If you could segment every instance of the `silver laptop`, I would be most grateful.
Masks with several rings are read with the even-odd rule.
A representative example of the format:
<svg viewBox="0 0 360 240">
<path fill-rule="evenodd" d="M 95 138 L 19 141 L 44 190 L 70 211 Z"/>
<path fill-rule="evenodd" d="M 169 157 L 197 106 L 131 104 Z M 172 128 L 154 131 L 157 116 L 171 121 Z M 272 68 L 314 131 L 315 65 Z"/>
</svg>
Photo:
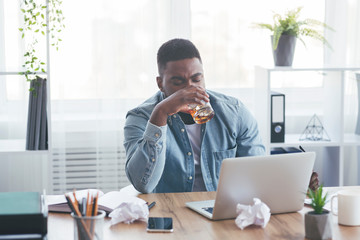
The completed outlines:
<svg viewBox="0 0 360 240">
<path fill-rule="evenodd" d="M 187 202 L 186 206 L 202 215 L 214 220 L 229 219 L 236 218 L 236 205 L 239 203 L 247 205 L 253 205 L 253 198 L 258 198 L 268 206 L 272 214 L 293 212 L 301 210 L 303 207 L 315 160 L 315 152 L 302 152 L 300 153 L 293 153 L 273 155 L 232 158 L 224 159 L 222 163 L 216 196 L 215 200 L 191 202 Z"/>
</svg>

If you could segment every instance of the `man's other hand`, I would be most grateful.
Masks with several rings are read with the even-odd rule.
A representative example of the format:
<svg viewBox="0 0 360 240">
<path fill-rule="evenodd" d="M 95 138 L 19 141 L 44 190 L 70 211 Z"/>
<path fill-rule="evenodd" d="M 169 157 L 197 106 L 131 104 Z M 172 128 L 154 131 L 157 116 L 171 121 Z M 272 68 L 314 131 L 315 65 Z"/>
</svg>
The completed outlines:
<svg viewBox="0 0 360 240">
<path fill-rule="evenodd" d="M 319 185 L 319 181 L 317 172 L 313 172 L 311 176 L 310 183 L 309 182 L 309 187 L 312 191 L 316 191 L 318 189 Z"/>
</svg>

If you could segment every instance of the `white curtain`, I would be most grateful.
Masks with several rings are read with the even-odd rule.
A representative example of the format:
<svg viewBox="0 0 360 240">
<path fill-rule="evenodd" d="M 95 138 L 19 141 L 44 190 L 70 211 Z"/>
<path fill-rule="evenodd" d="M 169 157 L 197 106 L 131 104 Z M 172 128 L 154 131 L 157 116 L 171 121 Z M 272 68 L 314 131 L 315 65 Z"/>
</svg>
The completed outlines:
<svg viewBox="0 0 360 240">
<path fill-rule="evenodd" d="M 207 87 L 238 97 L 252 109 L 253 100 L 250 89 L 254 86 L 253 71 L 255 65 L 269 65 L 273 63 L 271 53 L 269 32 L 252 28 L 253 22 L 272 22 L 273 11 L 280 13 L 304 4 L 303 17 L 320 18 L 324 17 L 319 13 L 324 12 L 324 1 L 292 1 L 279 0 L 271 2 L 259 0 L 245 3 L 234 0 L 219 1 L 197 0 L 177 0 L 105 1 L 93 0 L 91 1 L 63 1 L 63 11 L 66 18 L 63 40 L 58 52 L 51 51 L 52 142 L 53 150 L 53 191 L 58 192 L 84 187 L 94 187 L 109 190 L 128 184 L 124 173 L 123 124 L 127 110 L 134 107 L 157 91 L 155 80 L 157 74 L 156 57 L 157 50 L 162 43 L 174 37 L 190 38 L 198 47 L 203 57 Z M 304 51 L 304 47 L 299 44 L 295 64 L 309 63 L 309 53 L 313 64 L 322 65 L 322 46 L 309 44 L 310 50 Z"/>
<path fill-rule="evenodd" d="M 325 50 L 324 59 L 325 65 L 335 67 L 341 66 L 360 67 L 360 2 L 356 0 L 348 0 L 344 1 L 332 0 L 326 0 L 326 23 L 333 27 L 336 31 L 327 31 L 326 36 L 332 44 L 334 50 L 327 49 Z M 359 113 L 357 111 L 359 102 L 358 101 L 356 80 L 355 73 L 348 76 L 345 86 L 345 107 L 344 111 L 345 117 L 345 131 L 349 133 L 354 133 L 356 120 Z M 345 164 L 344 169 L 344 185 L 358 185 L 360 182 L 359 173 L 359 147 L 351 146 L 345 148 L 345 155 L 344 160 Z"/>
<path fill-rule="evenodd" d="M 52 168 L 52 184 L 54 193 L 59 193 L 77 188 L 98 188 L 107 191 L 121 188 L 129 183 L 125 175 L 124 167 L 125 163 L 125 154 L 123 146 L 123 127 L 127 110 L 135 107 L 157 91 L 156 78 L 157 74 L 156 53 L 161 44 L 170 38 L 177 37 L 189 38 L 189 1 L 165 1 L 161 0 L 119 1 L 81 0 L 83 1 L 63 1 L 63 11 L 66 18 L 63 40 L 58 52 L 51 51 L 51 85 L 52 147 L 53 151 Z"/>
<path fill-rule="evenodd" d="M 14 142 L 24 142 L 20 139 L 25 139 L 26 133 L 28 89 L 29 85 L 28 85 L 24 76 L 19 76 L 17 72 L 21 71 L 23 49 L 24 49 L 23 43 L 21 39 L 21 35 L 18 29 L 21 25 L 20 15 L 20 2 L 18 1 L 0 0 L 0 83 L 0 151 L 2 150 L 6 151 L 5 147 L 7 144 L 2 145 L 2 142 L 11 139 L 16 146 L 18 144 Z M 11 74 L 6 73 L 11 72 Z"/>
</svg>

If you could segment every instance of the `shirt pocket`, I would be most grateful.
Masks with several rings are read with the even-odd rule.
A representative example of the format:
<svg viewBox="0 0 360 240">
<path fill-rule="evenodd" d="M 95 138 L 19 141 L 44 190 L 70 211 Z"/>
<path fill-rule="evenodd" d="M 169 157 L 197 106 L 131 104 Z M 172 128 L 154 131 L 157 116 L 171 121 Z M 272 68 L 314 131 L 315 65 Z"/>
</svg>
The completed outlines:
<svg viewBox="0 0 360 240">
<path fill-rule="evenodd" d="M 226 150 L 224 150 L 213 152 L 213 154 L 215 162 L 215 167 L 216 177 L 219 178 L 220 170 L 222 162 L 225 158 L 232 158 L 236 156 L 236 152 L 237 146 L 234 146 L 236 147 Z"/>
</svg>

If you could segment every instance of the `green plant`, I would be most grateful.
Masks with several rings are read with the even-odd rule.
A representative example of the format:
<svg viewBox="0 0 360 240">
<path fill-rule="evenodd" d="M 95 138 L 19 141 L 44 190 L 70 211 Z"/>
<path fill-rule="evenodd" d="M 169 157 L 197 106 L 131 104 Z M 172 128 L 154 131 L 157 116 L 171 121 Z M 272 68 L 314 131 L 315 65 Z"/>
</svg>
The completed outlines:
<svg viewBox="0 0 360 240">
<path fill-rule="evenodd" d="M 27 81 L 31 81 L 38 78 L 38 72 L 46 73 L 46 61 L 39 59 L 41 58 L 38 54 L 38 44 L 41 39 L 45 39 L 47 33 L 49 34 L 50 44 L 58 50 L 59 44 L 62 40 L 59 35 L 65 26 L 63 22 L 65 18 L 64 17 L 61 8 L 62 0 L 43 0 L 39 1 L 33 0 L 24 0 L 21 4 L 20 9 L 24 17 L 24 21 L 23 25 L 19 30 L 23 39 L 28 43 L 26 46 L 24 55 L 24 71 L 19 73 L 20 74 L 25 76 Z M 34 91 L 34 89 L 30 87 L 29 91 Z M 46 3 L 46 2 L 48 2 L 48 8 Z"/>
<path fill-rule="evenodd" d="M 318 40 L 322 42 L 331 49 L 330 45 L 323 35 L 321 30 L 325 28 L 332 30 L 334 30 L 324 23 L 317 20 L 311 19 L 299 20 L 300 12 L 302 10 L 302 6 L 297 8 L 289 11 L 283 17 L 279 14 L 275 13 L 273 17 L 274 21 L 274 25 L 263 23 L 256 23 L 255 26 L 266 29 L 270 30 L 273 34 L 273 49 L 276 50 L 280 39 L 281 35 L 291 35 L 297 38 L 306 46 L 304 41 L 301 37 L 306 36 Z"/>
<path fill-rule="evenodd" d="M 311 205 L 311 206 L 316 214 L 320 214 L 323 213 L 323 208 L 325 205 L 327 200 L 328 194 L 326 193 L 323 197 L 323 185 L 320 185 L 318 189 L 314 191 L 309 188 L 307 194 L 308 197 L 312 200 Z"/>
</svg>

